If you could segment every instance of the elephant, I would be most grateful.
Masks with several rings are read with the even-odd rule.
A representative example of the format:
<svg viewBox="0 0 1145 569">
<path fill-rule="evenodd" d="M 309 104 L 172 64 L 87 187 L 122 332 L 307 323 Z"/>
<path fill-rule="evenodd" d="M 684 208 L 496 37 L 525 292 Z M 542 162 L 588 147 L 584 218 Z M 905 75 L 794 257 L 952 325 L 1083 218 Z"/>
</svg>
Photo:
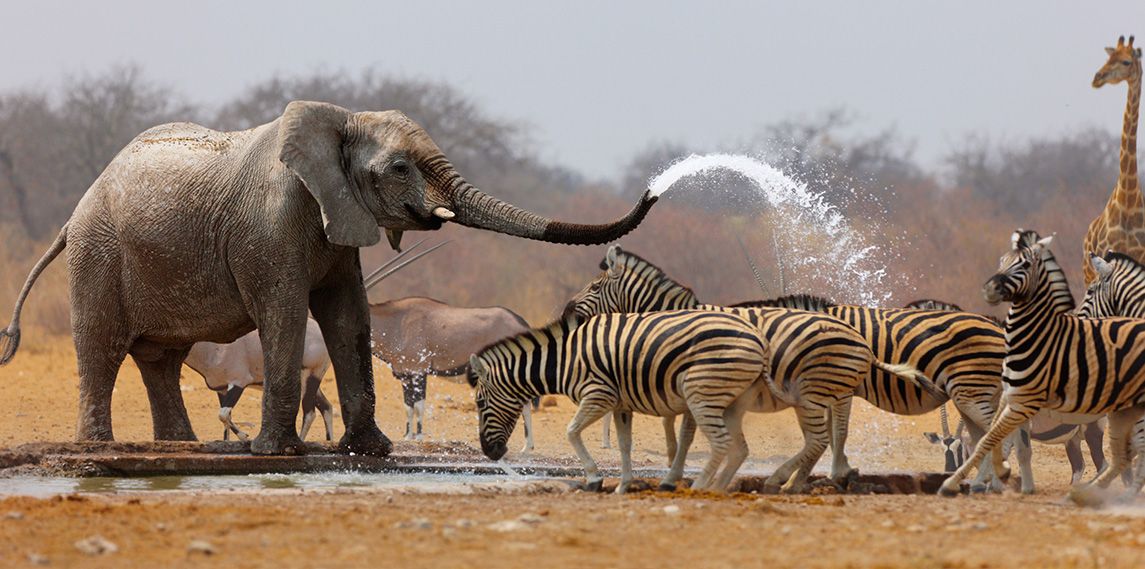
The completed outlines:
<svg viewBox="0 0 1145 569">
<path fill-rule="evenodd" d="M 606 224 L 582 224 L 551 220 L 500 201 L 467 183 L 423 129 L 399 111 L 355 112 L 325 102 L 294 101 L 272 122 L 243 131 L 223 132 L 184 122 L 161 125 L 143 132 L 121 150 L 87 191 L 47 251 L 31 271 L 17 300 L 10 325 L 0 333 L 0 365 L 11 360 L 19 344 L 19 312 L 39 274 L 66 248 L 73 336 L 77 355 L 80 393 L 76 440 L 112 441 L 111 398 L 117 371 L 129 354 L 140 370 L 151 408 L 155 440 L 196 440 L 178 384 L 182 362 L 195 341 L 228 343 L 257 328 L 264 348 L 265 377 L 261 429 L 249 446 L 253 454 L 297 454 L 305 452 L 295 424 L 302 394 L 298 377 L 308 309 L 320 326 L 334 369 L 345 432 L 338 444 L 338 452 L 386 456 L 393 446 L 375 423 L 375 397 L 370 350 L 370 320 L 358 249 L 378 243 L 383 227 L 390 245 L 399 251 L 403 231 L 438 229 L 446 222 L 554 243 L 591 245 L 611 242 L 638 226 L 657 199 L 648 190 L 624 217 Z"/>
<path fill-rule="evenodd" d="M 529 324 L 521 317 L 505 307 L 466 308 L 454 306 L 426 297 L 407 297 L 370 305 L 373 355 L 390 366 L 396 379 L 401 380 L 407 415 L 406 439 L 421 439 L 428 373 L 440 376 L 459 376 L 465 373 L 472 354 L 497 341 L 530 330 Z M 523 452 L 532 450 L 533 446 L 530 408 L 526 405 L 523 417 L 527 439 Z"/>
</svg>

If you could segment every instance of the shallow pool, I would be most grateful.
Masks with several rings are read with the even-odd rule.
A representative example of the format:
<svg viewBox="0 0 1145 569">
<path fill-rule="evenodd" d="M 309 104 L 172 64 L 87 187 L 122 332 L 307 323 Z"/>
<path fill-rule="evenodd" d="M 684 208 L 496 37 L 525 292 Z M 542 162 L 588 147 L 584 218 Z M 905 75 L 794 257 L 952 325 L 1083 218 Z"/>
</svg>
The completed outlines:
<svg viewBox="0 0 1145 569">
<path fill-rule="evenodd" d="M 531 479 L 507 474 L 480 474 L 460 472 L 427 472 L 392 472 L 386 473 L 340 472 L 231 475 L 215 475 L 75 478 L 71 477 L 22 477 L 0 478 L 0 495 L 46 496 L 80 492 L 139 492 L 181 490 L 204 490 L 349 487 L 390 485 L 426 485 L 500 482 Z"/>
</svg>

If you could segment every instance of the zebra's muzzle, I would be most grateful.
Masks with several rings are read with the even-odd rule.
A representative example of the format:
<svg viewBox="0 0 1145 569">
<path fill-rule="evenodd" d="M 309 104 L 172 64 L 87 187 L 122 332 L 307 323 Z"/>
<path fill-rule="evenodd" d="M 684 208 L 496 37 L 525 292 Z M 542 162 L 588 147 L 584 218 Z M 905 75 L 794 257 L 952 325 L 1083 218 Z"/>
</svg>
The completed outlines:
<svg viewBox="0 0 1145 569">
<path fill-rule="evenodd" d="M 1007 278 L 1002 275 L 995 275 L 988 280 L 983 286 L 983 294 L 987 303 L 993 306 L 1005 301 L 1009 301 L 1008 287 L 1005 286 Z"/>
<path fill-rule="evenodd" d="M 483 453 L 490 459 L 494 461 L 500 460 L 507 452 L 507 446 L 505 442 L 500 442 L 492 443 L 482 438 L 481 443 Z"/>
</svg>

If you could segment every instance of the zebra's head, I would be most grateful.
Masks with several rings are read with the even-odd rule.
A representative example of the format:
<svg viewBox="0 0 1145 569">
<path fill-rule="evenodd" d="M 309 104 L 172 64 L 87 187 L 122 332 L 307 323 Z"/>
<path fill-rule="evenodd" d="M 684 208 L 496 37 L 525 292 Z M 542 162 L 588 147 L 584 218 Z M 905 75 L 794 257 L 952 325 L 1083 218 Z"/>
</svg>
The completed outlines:
<svg viewBox="0 0 1145 569">
<path fill-rule="evenodd" d="M 504 375 L 504 370 L 499 369 L 496 359 L 488 359 L 484 356 L 489 350 L 487 349 L 480 353 L 471 355 L 467 378 L 471 386 L 475 387 L 475 402 L 477 407 L 479 422 L 479 436 L 483 453 L 492 460 L 500 460 L 508 450 L 508 441 L 525 404 L 519 397 L 511 395 L 497 387 L 499 376 Z"/>
<path fill-rule="evenodd" d="M 1034 291 L 1037 284 L 1036 280 L 1040 275 L 1045 255 L 1049 253 L 1048 246 L 1052 240 L 1052 236 L 1041 238 L 1033 231 L 1020 229 L 1012 235 L 1012 249 L 1000 257 L 998 272 L 983 284 L 983 293 L 986 301 L 993 306 L 1001 302 L 1020 302 L 1030 297 Z"/>
<path fill-rule="evenodd" d="M 587 317 L 601 314 L 623 312 L 643 312 L 676 308 L 692 308 L 697 302 L 691 289 L 670 278 L 659 268 L 636 255 L 621 250 L 620 246 L 614 245 L 609 248 L 605 258 L 599 266 L 604 271 L 586 286 L 569 301 L 564 310 L 565 317 L 574 314 Z"/>
<path fill-rule="evenodd" d="M 1097 275 L 1087 289 L 1085 297 L 1076 310 L 1078 316 L 1095 318 L 1115 316 L 1141 317 L 1142 303 L 1141 299 L 1145 293 L 1145 266 L 1127 255 L 1109 250 L 1103 258 L 1090 252 L 1088 261 Z"/>
</svg>

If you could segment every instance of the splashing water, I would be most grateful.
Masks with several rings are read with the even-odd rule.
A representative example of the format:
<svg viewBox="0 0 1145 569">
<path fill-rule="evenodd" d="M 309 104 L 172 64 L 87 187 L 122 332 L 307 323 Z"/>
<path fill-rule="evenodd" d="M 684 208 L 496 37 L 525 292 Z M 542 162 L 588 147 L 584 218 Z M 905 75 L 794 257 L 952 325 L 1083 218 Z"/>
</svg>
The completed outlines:
<svg viewBox="0 0 1145 569">
<path fill-rule="evenodd" d="M 824 202 L 822 196 L 811 191 L 807 185 L 788 176 L 778 169 L 748 156 L 724 154 L 692 155 L 674 164 L 649 182 L 650 195 L 659 196 L 684 177 L 706 175 L 721 169 L 736 172 L 750 180 L 758 189 L 760 195 L 775 212 L 771 217 L 777 247 L 781 245 L 787 270 L 803 288 L 813 282 L 832 291 L 832 300 L 869 306 L 880 306 L 890 298 L 893 284 L 887 270 L 896 256 L 894 252 L 855 231 L 835 207 Z M 906 282 L 906 275 L 897 275 L 894 280 Z M 813 292 L 806 289 L 791 292 Z"/>
</svg>

